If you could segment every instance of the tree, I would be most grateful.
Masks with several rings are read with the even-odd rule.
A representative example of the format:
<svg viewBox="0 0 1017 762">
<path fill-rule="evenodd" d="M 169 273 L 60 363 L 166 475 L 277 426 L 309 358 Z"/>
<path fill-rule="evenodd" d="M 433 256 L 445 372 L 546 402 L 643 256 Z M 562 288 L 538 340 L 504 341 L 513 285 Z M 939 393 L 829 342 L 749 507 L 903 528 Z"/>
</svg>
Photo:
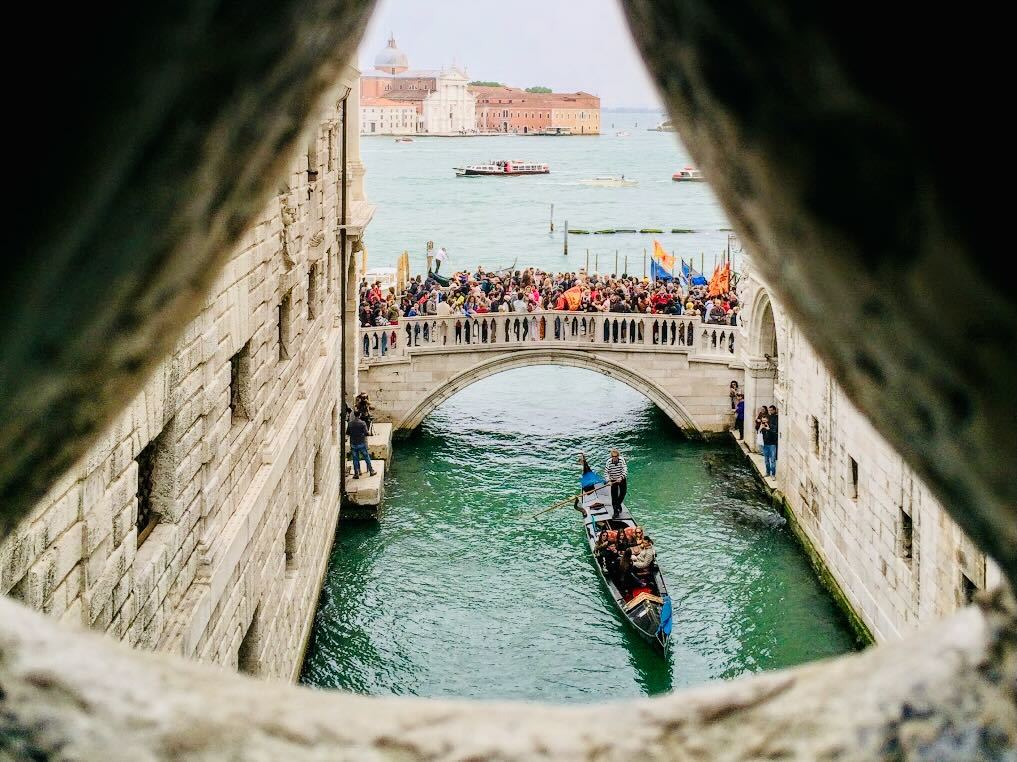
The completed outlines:
<svg viewBox="0 0 1017 762">
<path fill-rule="evenodd" d="M 544 86 L 535 86 L 526 88 L 526 92 L 531 93 L 550 93 L 553 91 L 549 88 Z"/>
<path fill-rule="evenodd" d="M 502 87 L 505 86 L 501 83 L 493 81 L 478 81 L 480 80 L 468 82 L 470 86 L 495 87 Z"/>
</svg>

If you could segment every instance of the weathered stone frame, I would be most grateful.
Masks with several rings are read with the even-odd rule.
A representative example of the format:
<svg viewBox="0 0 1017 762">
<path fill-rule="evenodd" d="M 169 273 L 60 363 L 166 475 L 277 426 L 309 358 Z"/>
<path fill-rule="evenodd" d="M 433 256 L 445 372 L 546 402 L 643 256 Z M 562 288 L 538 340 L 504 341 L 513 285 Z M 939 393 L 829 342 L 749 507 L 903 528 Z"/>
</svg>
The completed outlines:
<svg viewBox="0 0 1017 762">
<path fill-rule="evenodd" d="M 952 516 L 1013 582 L 1017 577 L 1016 419 L 1017 305 L 1009 279 L 983 280 L 992 203 L 968 184 L 970 199 L 948 187 L 936 160 L 943 137 L 977 146 L 974 129 L 991 128 L 978 105 L 955 90 L 952 110 L 910 95 L 921 84 L 900 61 L 917 61 L 938 89 L 947 81 L 932 64 L 943 57 L 972 82 L 996 65 L 980 51 L 1007 50 L 992 27 L 977 35 L 976 55 L 942 57 L 942 40 L 965 39 L 965 15 L 928 9 L 921 29 L 885 18 L 874 42 L 858 32 L 873 28 L 824 5 L 625 1 L 631 25 L 689 147 L 772 286 L 856 403 L 934 489 Z M 4 339 L 0 367 L 0 520 L 8 531 L 76 458 L 169 348 L 237 234 L 262 206 L 308 115 L 360 38 L 370 2 L 315 0 L 226 5 L 195 1 L 117 8 L 54 36 L 51 47 L 69 81 L 63 84 L 80 141 L 46 139 L 66 132 L 49 85 L 34 79 L 26 112 L 40 115 L 40 166 L 16 173 L 34 206 L 14 229 L 0 279 Z M 914 639 L 842 659 L 621 706 L 555 707 L 358 698 L 265 685 L 70 632 L 8 600 L 0 600 L 0 751 L 18 756 L 120 759 L 241 757 L 286 758 L 628 759 L 799 758 L 1012 758 L 1017 734 L 1017 625 L 1012 603 L 1000 592 Z M 928 305 L 950 305 L 955 289 L 982 289 L 994 307 L 992 317 L 940 322 Z M 899 282 L 918 319 L 895 322 L 878 286 Z M 31 7 L 28 28 L 43 28 L 42 7 Z M 87 49 L 61 42 L 87 39 Z"/>
</svg>

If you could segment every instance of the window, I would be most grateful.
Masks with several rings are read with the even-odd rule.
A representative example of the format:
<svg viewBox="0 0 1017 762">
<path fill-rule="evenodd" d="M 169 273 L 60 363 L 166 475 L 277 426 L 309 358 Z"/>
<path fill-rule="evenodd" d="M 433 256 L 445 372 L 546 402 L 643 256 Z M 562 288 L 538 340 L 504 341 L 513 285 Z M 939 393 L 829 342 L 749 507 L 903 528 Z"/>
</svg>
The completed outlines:
<svg viewBox="0 0 1017 762">
<path fill-rule="evenodd" d="M 979 588 L 965 573 L 961 572 L 960 589 L 961 602 L 965 605 L 971 604 Z"/>
<path fill-rule="evenodd" d="M 307 177 L 309 182 L 316 180 L 318 175 L 318 136 L 317 132 L 311 138 L 307 150 Z"/>
<path fill-rule="evenodd" d="M 232 425 L 250 419 L 250 340 L 236 353 L 230 359 L 230 394 L 229 405 Z"/>
<path fill-rule="evenodd" d="M 137 512 L 136 523 L 138 548 L 142 545 L 169 509 L 175 493 L 174 483 L 175 469 L 172 458 L 172 419 L 162 430 L 137 456 Z"/>
<path fill-rule="evenodd" d="M 333 268 L 332 265 L 332 254 L 331 249 L 327 249 L 325 257 L 326 265 L 326 293 L 331 293 L 332 289 Z"/>
<path fill-rule="evenodd" d="M 912 518 L 901 505 L 899 509 L 899 530 L 898 553 L 910 566 L 913 559 L 913 523 Z"/>
<path fill-rule="evenodd" d="M 260 603 L 255 609 L 251 621 L 239 647 L 237 659 L 238 663 L 238 670 L 243 673 L 255 675 L 259 670 L 259 662 L 257 652 L 260 641 L 258 624 L 260 609 Z"/>
<path fill-rule="evenodd" d="M 312 485 L 312 494 L 316 496 L 320 495 L 321 491 L 322 463 L 322 455 L 320 445 L 315 452 L 313 460 Z"/>
<path fill-rule="evenodd" d="M 291 329 L 291 322 L 292 288 L 283 295 L 277 310 L 278 361 L 283 361 L 289 359 L 290 355 Z"/>
<path fill-rule="evenodd" d="M 313 320 L 317 315 L 317 291 L 318 263 L 316 262 L 311 264 L 308 273 L 307 298 L 307 320 Z"/>
<path fill-rule="evenodd" d="M 338 422 L 338 411 L 337 404 L 333 404 L 330 415 L 331 425 L 331 440 L 333 444 L 337 442 Z"/>
<path fill-rule="evenodd" d="M 810 416 L 810 424 L 811 440 L 812 452 L 817 455 L 820 453 L 819 445 L 819 427 L 818 420 L 815 416 Z"/>
<path fill-rule="evenodd" d="M 849 490 L 849 496 L 853 499 L 858 500 L 859 469 L 857 461 L 853 458 L 848 456 L 851 482 Z"/>
<path fill-rule="evenodd" d="M 298 567 L 297 556 L 297 540 L 298 518 L 298 511 L 295 511 L 287 528 L 285 535 L 284 547 L 285 557 L 285 568 L 287 572 L 293 571 Z"/>
</svg>

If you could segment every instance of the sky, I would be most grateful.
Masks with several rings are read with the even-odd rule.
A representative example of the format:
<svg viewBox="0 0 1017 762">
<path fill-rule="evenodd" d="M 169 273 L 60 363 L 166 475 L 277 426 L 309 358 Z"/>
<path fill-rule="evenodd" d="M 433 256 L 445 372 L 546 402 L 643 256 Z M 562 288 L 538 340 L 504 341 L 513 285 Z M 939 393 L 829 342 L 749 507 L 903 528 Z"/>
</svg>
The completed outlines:
<svg viewBox="0 0 1017 762">
<path fill-rule="evenodd" d="M 561 92 L 583 90 L 600 96 L 603 108 L 632 107 L 659 107 L 661 103 L 633 41 L 617 0 L 392 0 L 379 0 L 358 54 L 360 70 L 371 71 L 375 55 L 386 46 L 390 31 L 394 34 L 398 46 L 408 57 L 411 68 L 434 69 L 454 63 L 466 68 L 471 80 L 496 81 L 519 87 L 542 85 Z"/>
</svg>

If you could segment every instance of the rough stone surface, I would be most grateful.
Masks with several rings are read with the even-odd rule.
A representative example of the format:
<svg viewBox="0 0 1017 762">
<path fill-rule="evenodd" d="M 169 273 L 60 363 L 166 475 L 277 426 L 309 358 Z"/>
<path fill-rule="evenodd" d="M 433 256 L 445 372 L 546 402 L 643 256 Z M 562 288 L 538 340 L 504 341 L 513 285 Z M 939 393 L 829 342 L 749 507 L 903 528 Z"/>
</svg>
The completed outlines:
<svg viewBox="0 0 1017 762">
<path fill-rule="evenodd" d="M 999 563 L 1011 583 L 1017 583 L 1017 453 L 1017 396 L 1017 302 L 1011 262 L 998 263 L 991 233 L 1005 217 L 991 172 L 1004 133 L 979 115 L 986 112 L 985 72 L 1000 72 L 1008 39 L 980 14 L 928 8 L 917 19 L 907 14 L 886 14 L 874 25 L 872 15 L 840 5 L 794 3 L 622 0 L 634 34 L 687 147 L 706 176 L 767 282 L 851 399 L 924 481 L 967 534 Z M 975 171 L 960 185 L 949 170 L 957 150 L 966 151 L 965 165 Z M 942 40 L 965 40 L 964 53 L 943 56 Z M 942 92 L 951 92 L 950 109 L 943 109 Z M 974 296 L 983 308 L 960 306 Z"/>
<path fill-rule="evenodd" d="M 58 97 L 40 71 L 19 79 L 11 96 L 34 120 L 34 150 L 14 152 L 18 224 L 9 228 L 0 269 L 3 351 L 0 366 L 0 528 L 6 533 L 73 465 L 140 388 L 198 310 L 230 252 L 256 220 L 292 160 L 304 128 L 353 55 L 373 4 L 368 0 L 298 0 L 227 5 L 209 0 L 185 0 L 172 6 L 118 3 L 100 17 L 83 8 L 67 10 L 57 21 L 42 5 L 25 8 L 24 28 L 47 29 L 48 69 L 62 72 Z"/>
<path fill-rule="evenodd" d="M 0 541 L 0 590 L 68 623 L 85 625 L 140 648 L 162 650 L 267 676 L 290 679 L 298 674 L 339 512 L 339 349 L 342 339 L 339 302 L 340 244 L 333 221 L 339 217 L 341 107 L 333 96 L 308 138 L 308 149 L 295 160 L 272 198 L 231 252 L 197 316 L 186 327 L 173 350 L 80 461 L 62 477 L 13 534 Z M 139 545 L 140 455 L 152 445 L 157 453 L 151 480 L 153 505 L 161 518 Z M 357 162 L 347 176 L 353 221 L 362 228 L 370 209 L 364 205 Z M 339 83 L 352 87 L 350 134 L 356 136 L 356 70 L 347 66 Z M 240 355 L 236 383 L 242 399 L 231 410 L 231 358 Z M 347 158 L 357 159 L 356 137 Z"/>
<path fill-rule="evenodd" d="M 633 29 L 688 144 L 785 307 L 853 401 L 934 492 L 973 541 L 1017 580 L 1017 419 L 1014 268 L 990 270 L 1003 197 L 977 181 L 995 166 L 1007 121 L 987 118 L 985 94 L 972 85 L 1005 68 L 1008 28 L 972 11 L 929 7 L 903 21 L 815 3 L 626 2 Z M 62 71 L 58 97 L 39 69 L 15 79 L 11 100 L 34 119 L 33 148 L 13 155 L 18 200 L 0 277 L 0 519 L 6 532 L 50 489 L 59 536 L 40 526 L 16 537 L 6 563 L 20 571 L 16 594 L 73 620 L 87 616 L 104 628 L 125 591 L 114 577 L 130 560 L 129 523 L 115 508 L 132 475 L 121 467 L 101 487 L 64 475 L 115 418 L 178 339 L 228 255 L 266 203 L 305 122 L 356 46 L 369 3 L 317 0 L 232 4 L 188 0 L 181 4 L 120 4 L 98 17 L 91 8 L 70 9 L 54 21 L 50 6 L 27 6 L 25 28 L 47 29 L 48 70 Z M 914 638 L 833 662 L 618 707 L 559 708 L 364 699 L 262 685 L 164 655 L 151 656 L 64 629 L 5 599 L 0 605 L 0 750 L 11 756 L 124 759 L 169 758 L 608 758 L 912 757 L 932 759 L 1013 758 L 1016 666 L 1014 614 L 995 605 L 986 621 L 973 609 Z M 71 595 L 85 575 L 113 588 L 108 604 Z M 74 507 L 109 491 L 109 520 L 85 521 Z M 949 171 L 959 150 L 967 150 L 968 183 Z M 978 41 L 955 55 L 943 55 L 943 40 Z M 41 548 L 52 550 L 44 566 L 32 569 Z M 985 309 L 959 302 L 975 293 Z M 133 461 L 134 441 L 117 460 Z"/>
<path fill-rule="evenodd" d="M 746 369 L 746 446 L 756 451 L 753 433 L 754 410 L 774 403 L 780 412 L 777 478 L 765 480 L 787 510 L 814 563 L 834 581 L 835 591 L 876 642 L 899 639 L 967 604 L 969 594 L 996 587 L 1001 581 L 1000 569 L 956 525 L 930 490 L 850 401 L 797 328 L 753 272 L 745 272 L 738 287 L 745 311 L 742 362 Z"/>
<path fill-rule="evenodd" d="M 0 754 L 28 750 L 70 759 L 139 760 L 143 759 L 486 760 L 616 760 L 901 759 L 958 760 L 1011 758 L 1017 733 L 1017 643 L 1012 636 L 1014 611 L 998 598 L 983 612 L 973 607 L 928 631 L 920 640 L 890 645 L 828 662 L 707 686 L 664 697 L 597 706 L 549 706 L 521 703 L 372 698 L 258 682 L 58 629 L 52 622 L 9 601 L 0 600 Z"/>
</svg>

